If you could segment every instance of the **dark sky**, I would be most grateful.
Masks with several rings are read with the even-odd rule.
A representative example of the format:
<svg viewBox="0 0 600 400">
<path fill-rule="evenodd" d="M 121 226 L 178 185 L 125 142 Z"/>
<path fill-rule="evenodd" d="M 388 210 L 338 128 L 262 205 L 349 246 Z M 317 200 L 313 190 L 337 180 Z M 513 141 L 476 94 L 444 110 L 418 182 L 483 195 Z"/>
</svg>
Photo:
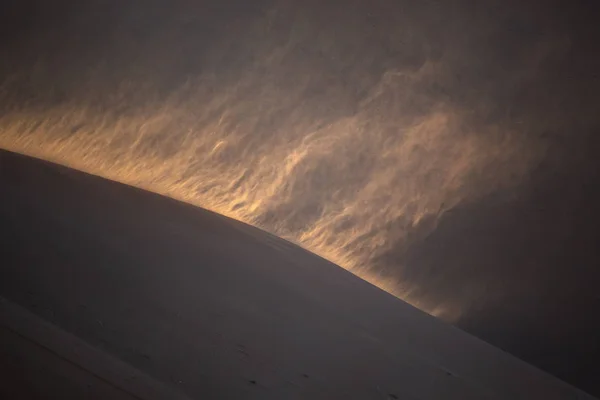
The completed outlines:
<svg viewBox="0 0 600 400">
<path fill-rule="evenodd" d="M 0 111 L 4 117 L 23 110 L 33 112 L 85 100 L 98 109 L 124 114 L 143 103 L 161 101 L 192 77 L 202 74 L 214 76 L 222 83 L 235 79 L 245 67 L 288 40 L 282 35 L 292 25 L 299 38 L 279 63 L 277 73 L 266 77 L 282 87 L 291 86 L 299 71 L 309 70 L 314 75 L 299 107 L 326 122 L 354 114 L 385 71 L 413 74 L 429 62 L 439 66 L 434 79 L 409 86 L 420 93 L 401 103 L 414 115 L 426 115 L 439 105 L 460 112 L 462 126 L 472 127 L 481 136 L 490 134 L 488 126 L 517 133 L 520 141 L 534 141 L 544 148 L 543 154 L 514 185 L 497 187 L 454 203 L 432 225 L 424 224 L 411 230 L 411 239 L 393 240 L 372 262 L 372 271 L 417 287 L 421 304 L 438 304 L 450 299 L 466 305 L 455 323 L 460 327 L 593 394 L 600 395 L 600 369 L 596 363 L 600 355 L 600 254 L 598 226 L 600 219 L 600 50 L 600 4 L 595 1 L 433 1 L 250 1 L 237 0 L 207 1 L 64 0 L 60 1 L 4 1 L 0 13 Z M 256 21 L 274 8 L 269 34 L 259 35 Z M 511 168 L 511 158 L 486 172 L 485 181 Z M 403 221 L 391 220 L 386 228 L 393 233 Z M 384 100 L 375 107 L 386 108 Z"/>
</svg>

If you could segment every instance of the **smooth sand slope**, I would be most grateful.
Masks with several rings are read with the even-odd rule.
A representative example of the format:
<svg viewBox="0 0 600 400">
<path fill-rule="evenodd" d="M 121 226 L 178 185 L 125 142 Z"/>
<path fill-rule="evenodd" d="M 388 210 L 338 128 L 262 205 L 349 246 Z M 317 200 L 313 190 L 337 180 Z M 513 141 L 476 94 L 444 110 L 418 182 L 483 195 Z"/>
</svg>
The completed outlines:
<svg viewBox="0 0 600 400">
<path fill-rule="evenodd" d="M 59 398 L 119 398 L 280 399 L 592 399 L 572 387 L 463 332 L 429 316 L 334 265 L 291 244 L 249 226 L 177 201 L 23 156 L 0 151 L 0 309 L 2 342 L 0 395 Z"/>
</svg>

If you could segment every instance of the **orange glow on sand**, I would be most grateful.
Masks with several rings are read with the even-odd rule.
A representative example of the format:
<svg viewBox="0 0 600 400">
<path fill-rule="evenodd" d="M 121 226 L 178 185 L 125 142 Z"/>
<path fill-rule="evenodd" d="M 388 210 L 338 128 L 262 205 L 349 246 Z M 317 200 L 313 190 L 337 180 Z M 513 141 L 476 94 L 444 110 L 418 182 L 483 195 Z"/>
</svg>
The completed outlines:
<svg viewBox="0 0 600 400">
<path fill-rule="evenodd" d="M 0 147 L 63 164 L 87 172 L 176 198 L 264 229 L 324 257 L 426 311 L 451 321 L 460 315 L 463 304 L 422 304 L 411 285 L 372 273 L 380 255 L 392 247 L 408 246 L 416 232 L 430 232 L 444 211 L 499 189 L 519 183 L 540 157 L 540 146 L 494 125 L 472 127 L 467 121 L 468 110 L 426 94 L 425 88 L 442 74 L 440 62 L 427 62 L 414 71 L 390 70 L 383 73 L 349 112 L 337 115 L 327 112 L 330 105 L 346 102 L 347 94 L 334 87 L 325 89 L 327 102 L 313 103 L 306 97 L 313 70 L 310 65 L 289 65 L 285 58 L 294 39 L 284 44 L 265 44 L 253 63 L 233 78 L 221 80 L 214 73 L 196 76 L 164 98 L 149 99 L 134 105 L 127 91 L 134 91 L 125 82 L 114 100 L 114 109 L 102 109 L 79 99 L 40 109 L 22 109 L 0 116 Z M 255 37 L 264 26 L 257 23 Z M 288 78 L 293 67 L 293 79 Z"/>
</svg>

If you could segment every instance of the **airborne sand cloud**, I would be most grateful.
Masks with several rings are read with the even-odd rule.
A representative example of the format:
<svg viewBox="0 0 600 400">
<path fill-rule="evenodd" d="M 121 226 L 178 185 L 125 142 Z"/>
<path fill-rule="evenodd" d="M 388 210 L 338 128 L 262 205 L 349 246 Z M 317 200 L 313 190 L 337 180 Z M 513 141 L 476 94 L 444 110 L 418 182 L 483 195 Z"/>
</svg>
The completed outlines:
<svg viewBox="0 0 600 400">
<path fill-rule="evenodd" d="M 25 74 L 15 73 L 3 81 L 3 100 L 18 105 L 4 111 L 0 119 L 0 146 L 181 199 L 262 228 L 294 242 L 350 270 L 431 313 L 452 320 L 474 299 L 461 298 L 422 303 L 409 279 L 403 279 L 403 265 L 381 265 L 382 255 L 388 250 L 408 247 L 415 236 L 430 233 L 440 215 L 456 206 L 522 183 L 544 155 L 546 142 L 524 131 L 533 129 L 527 121 L 517 121 L 498 103 L 511 88 L 534 76 L 539 67 L 569 45 L 562 38 L 527 42 L 507 59 L 518 57 L 519 66 L 501 66 L 489 77 L 481 73 L 497 59 L 489 59 L 480 44 L 497 37 L 496 14 L 462 15 L 434 2 L 419 7 L 407 5 L 402 12 L 392 13 L 382 1 L 366 10 L 358 3 L 330 4 L 316 12 L 309 7 L 283 1 L 236 16 L 220 15 L 221 21 L 205 27 L 205 17 L 184 2 L 176 2 L 168 12 L 148 8 L 94 22 L 99 26 L 110 20 L 95 51 L 82 55 L 76 51 L 83 44 L 65 44 L 66 35 L 56 40 L 57 48 L 48 51 L 46 42 L 36 44 L 47 51 L 34 60 Z M 23 87 L 35 94 L 23 99 Z"/>
</svg>

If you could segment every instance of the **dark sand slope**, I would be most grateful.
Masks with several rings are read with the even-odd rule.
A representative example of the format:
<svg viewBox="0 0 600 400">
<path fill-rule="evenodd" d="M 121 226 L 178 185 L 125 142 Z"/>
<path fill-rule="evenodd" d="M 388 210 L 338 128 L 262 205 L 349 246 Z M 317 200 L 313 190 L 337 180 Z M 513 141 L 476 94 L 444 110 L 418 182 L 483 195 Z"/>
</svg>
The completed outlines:
<svg viewBox="0 0 600 400">
<path fill-rule="evenodd" d="M 572 387 L 472 337 L 421 312 L 334 265 L 273 236 L 215 214 L 153 194 L 22 156 L 0 151 L 0 216 L 2 323 L 2 360 L 9 355 L 20 363 L 3 361 L 2 390 L 16 390 L 20 371 L 52 371 L 40 378 L 52 381 L 39 386 L 62 392 L 48 398 L 76 397 L 91 386 L 98 398 L 162 398 L 176 390 L 181 398 L 230 399 L 592 399 Z M 122 375 L 133 374 L 141 382 L 134 388 Z"/>
</svg>

